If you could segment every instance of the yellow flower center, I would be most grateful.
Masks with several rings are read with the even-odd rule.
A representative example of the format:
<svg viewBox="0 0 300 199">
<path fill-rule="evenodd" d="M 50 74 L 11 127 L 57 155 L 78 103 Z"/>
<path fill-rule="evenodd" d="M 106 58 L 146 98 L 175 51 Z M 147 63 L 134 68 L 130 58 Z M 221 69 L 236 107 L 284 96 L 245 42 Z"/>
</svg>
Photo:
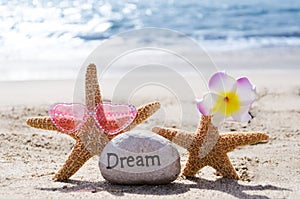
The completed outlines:
<svg viewBox="0 0 300 199">
<path fill-rule="evenodd" d="M 220 92 L 219 95 L 220 95 L 216 101 L 216 103 L 213 108 L 213 113 L 218 112 L 223 114 L 227 116 L 231 115 L 233 113 L 237 112 L 240 108 L 239 98 L 238 95 L 234 92 Z"/>
</svg>

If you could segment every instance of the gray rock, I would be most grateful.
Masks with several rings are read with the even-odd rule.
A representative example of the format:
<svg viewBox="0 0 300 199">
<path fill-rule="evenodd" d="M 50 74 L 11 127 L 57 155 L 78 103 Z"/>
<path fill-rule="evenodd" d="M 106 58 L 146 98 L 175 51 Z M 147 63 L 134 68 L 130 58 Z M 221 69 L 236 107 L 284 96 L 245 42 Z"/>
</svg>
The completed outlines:
<svg viewBox="0 0 300 199">
<path fill-rule="evenodd" d="M 178 176 L 181 170 L 180 163 L 180 157 L 176 148 L 166 139 L 150 131 L 140 130 L 134 130 L 118 135 L 106 145 L 101 154 L 99 162 L 99 167 L 103 177 L 108 181 L 114 184 L 165 184 L 174 181 Z"/>
</svg>

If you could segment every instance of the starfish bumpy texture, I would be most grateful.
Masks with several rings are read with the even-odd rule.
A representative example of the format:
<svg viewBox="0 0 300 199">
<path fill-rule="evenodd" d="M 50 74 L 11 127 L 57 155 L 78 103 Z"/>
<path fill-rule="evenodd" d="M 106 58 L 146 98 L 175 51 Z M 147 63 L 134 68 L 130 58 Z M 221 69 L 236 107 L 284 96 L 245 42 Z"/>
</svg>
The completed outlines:
<svg viewBox="0 0 300 199">
<path fill-rule="evenodd" d="M 111 139 L 117 135 L 117 134 L 111 135 L 105 133 L 98 127 L 96 123 L 92 118 L 88 118 L 84 125 L 78 130 L 73 133 L 67 133 L 59 129 L 52 121 L 50 117 L 38 117 L 36 118 L 30 118 L 27 120 L 27 124 L 32 127 L 46 130 L 50 130 L 57 131 L 64 134 L 68 135 L 73 138 L 76 142 L 69 156 L 64 164 L 61 168 L 55 175 L 53 178 L 54 181 L 63 181 L 68 179 L 80 169 L 89 159 L 95 155 L 100 155 L 104 147 Z M 85 80 L 85 86 L 86 106 L 89 110 L 93 110 L 98 104 L 102 103 L 102 98 L 100 92 L 100 87 L 98 81 L 96 67 L 94 64 L 90 64 L 87 68 Z M 152 102 L 141 107 L 137 109 L 137 114 L 135 118 L 132 123 L 120 132 L 118 134 L 131 130 L 133 128 L 144 121 L 154 113 L 160 108 L 159 102 Z"/>
<path fill-rule="evenodd" d="M 210 166 L 217 170 L 223 177 L 229 178 L 237 180 L 240 179 L 231 163 L 227 153 L 233 150 L 239 146 L 254 144 L 260 142 L 268 140 L 269 137 L 264 133 L 258 132 L 241 132 L 218 134 L 218 128 L 211 124 L 211 116 L 202 116 L 202 119 L 196 133 L 192 133 L 181 130 L 169 128 L 164 128 L 154 127 L 152 131 L 168 139 L 178 145 L 188 150 L 189 154 L 187 162 L 183 171 L 183 175 L 188 177 L 192 177 L 201 169 L 206 166 Z"/>
</svg>

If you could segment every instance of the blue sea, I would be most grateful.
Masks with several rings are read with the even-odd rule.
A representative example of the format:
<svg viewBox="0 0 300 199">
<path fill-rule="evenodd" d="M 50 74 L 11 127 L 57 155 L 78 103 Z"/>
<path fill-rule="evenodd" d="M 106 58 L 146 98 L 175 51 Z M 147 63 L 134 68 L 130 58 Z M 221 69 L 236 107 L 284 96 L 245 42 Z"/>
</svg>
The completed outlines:
<svg viewBox="0 0 300 199">
<path fill-rule="evenodd" d="M 77 0 L 72 1 L 58 0 L 42 1 L 34 0 L 30 1 L 22 0 L 1 0 L 0 5 L 0 66 L 1 74 L 0 81 L 10 77 L 12 69 L 8 69 L 3 63 L 18 61 L 34 62 L 38 60 L 53 60 L 68 61 L 72 55 L 87 56 L 95 47 L 95 41 L 104 40 L 114 35 L 125 31 L 147 27 L 167 28 L 181 32 L 192 38 L 208 49 L 223 51 L 256 48 L 283 47 L 300 47 L 300 1 L 292 0 L 254 0 L 250 1 L 228 0 L 162 1 L 158 0 L 150 1 L 121 1 Z M 24 70 L 16 79 L 31 75 Z M 11 67 L 15 70 L 20 66 Z"/>
</svg>

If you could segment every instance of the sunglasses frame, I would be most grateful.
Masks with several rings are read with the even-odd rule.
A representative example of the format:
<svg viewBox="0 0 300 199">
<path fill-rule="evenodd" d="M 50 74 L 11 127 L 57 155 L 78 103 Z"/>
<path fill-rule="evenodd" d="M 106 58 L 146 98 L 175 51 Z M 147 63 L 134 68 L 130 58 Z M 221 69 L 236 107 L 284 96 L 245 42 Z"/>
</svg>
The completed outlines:
<svg viewBox="0 0 300 199">
<path fill-rule="evenodd" d="M 86 122 L 89 117 L 92 117 L 97 125 L 99 129 L 100 129 L 106 133 L 106 134 L 113 135 L 118 133 L 125 129 L 130 123 L 115 131 L 109 131 L 104 128 L 103 127 L 99 122 L 96 115 L 97 109 L 100 106 L 106 105 L 115 106 L 127 106 L 132 114 L 134 115 L 129 115 L 131 120 L 133 121 L 136 117 L 137 113 L 136 107 L 130 104 L 114 104 L 107 102 L 103 102 L 105 103 L 100 103 L 92 110 L 88 110 L 88 109 L 85 104 L 78 103 L 56 103 L 50 106 L 48 113 L 54 125 L 60 130 L 64 132 L 70 133 L 74 133 L 74 132 L 79 130 Z M 69 130 L 63 129 L 60 125 L 56 124 L 55 117 L 53 117 L 54 113 L 53 112 L 58 105 L 73 106 L 73 105 L 80 106 L 83 108 L 84 112 L 83 122 L 78 125 L 73 129 Z M 120 117 L 121 113 L 117 115 Z M 66 116 L 63 113 L 62 116 Z M 128 114 L 123 114 L 126 115 Z"/>
</svg>

